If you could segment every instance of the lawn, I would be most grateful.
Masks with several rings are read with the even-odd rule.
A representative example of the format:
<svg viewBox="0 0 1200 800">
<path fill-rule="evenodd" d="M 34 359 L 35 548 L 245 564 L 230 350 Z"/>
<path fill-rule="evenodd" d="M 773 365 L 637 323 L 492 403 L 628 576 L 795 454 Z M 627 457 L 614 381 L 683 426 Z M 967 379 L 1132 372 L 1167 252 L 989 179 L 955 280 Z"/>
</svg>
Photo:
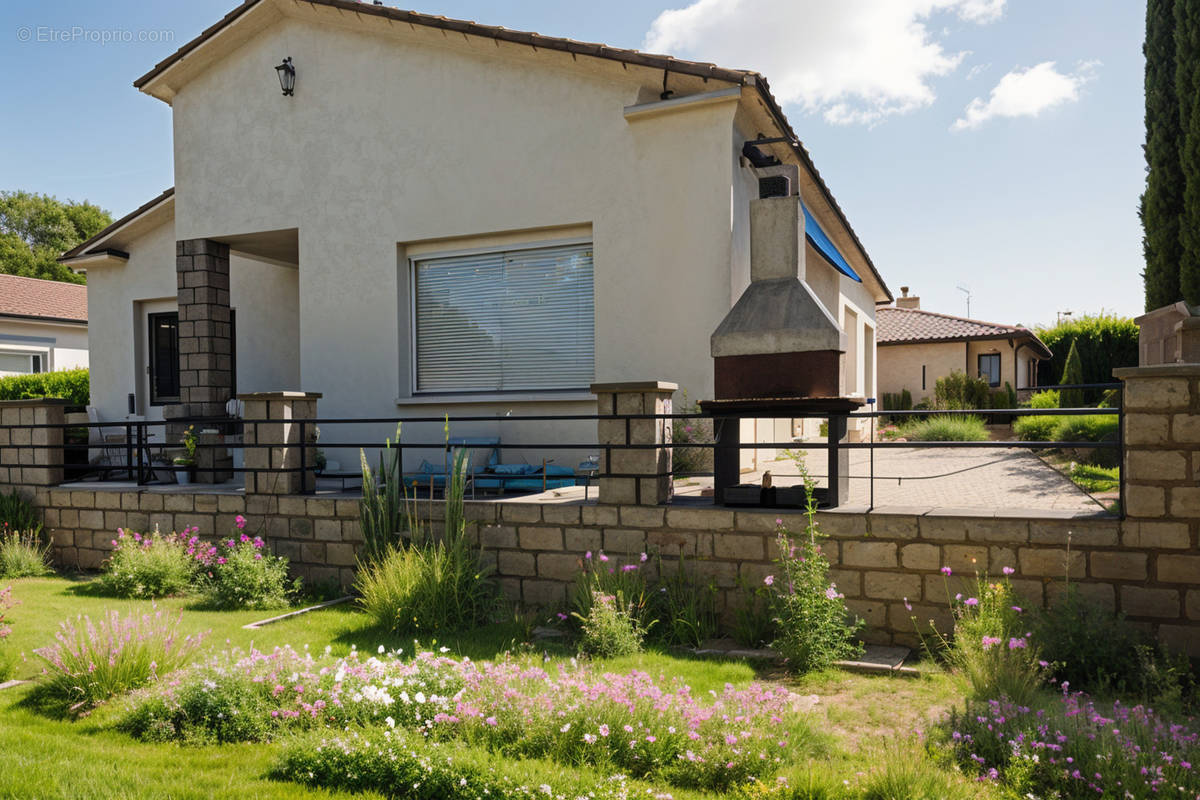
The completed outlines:
<svg viewBox="0 0 1200 800">
<path fill-rule="evenodd" d="M 350 796 L 272 780 L 267 776 L 280 751 L 278 743 L 195 746 L 144 743 L 114 729 L 128 702 L 120 697 L 75 722 L 48 716 L 23 705 L 31 685 L 0 691 L 0 797 L 122 798 L 127 797 L 335 797 Z M 688 684 L 696 696 L 750 685 L 756 679 L 787 688 L 800 697 L 795 713 L 809 716 L 814 730 L 816 754 L 809 762 L 785 769 L 784 774 L 802 783 L 810 770 L 839 784 L 886 784 L 884 772 L 914 767 L 933 773 L 960 797 L 1000 797 L 994 792 L 928 760 L 916 738 L 963 697 L 948 675 L 934 668 L 921 678 L 867 677 L 832 670 L 797 680 L 769 671 L 756 673 L 746 662 L 692 658 L 683 653 L 653 650 L 596 663 L 597 672 L 624 673 L 639 669 L 655 677 L 673 677 Z M 412 642 L 383 634 L 350 605 L 337 606 L 251 631 L 241 626 L 272 614 L 260 612 L 218 612 L 193 610 L 187 600 L 167 599 L 156 606 L 182 615 L 181 631 L 189 633 L 209 632 L 204 648 L 211 654 L 233 647 L 269 649 L 281 644 L 344 655 L 353 647 L 371 653 L 379 646 L 412 648 Z M 52 641 L 59 620 L 81 614 L 98 615 L 110 609 L 147 611 L 155 605 L 147 601 L 122 601 L 96 596 L 85 581 L 59 578 L 13 580 L 13 597 L 21 603 L 9 613 L 13 631 L 7 646 L 26 655 L 15 676 L 35 680 L 42 669 L 31 651 Z M 573 656 L 563 645 L 525 644 L 528 624 L 515 620 L 463 634 L 436 637 L 452 656 L 468 656 L 474 661 L 508 657 L 547 669 Z M 566 768 L 532 760 L 520 766 L 531 775 L 562 773 Z M 701 797 L 701 793 L 672 787 L 674 798 Z M 568 772 L 587 776 L 590 768 L 574 764 Z M 891 776 L 901 784 L 912 779 L 903 774 Z M 858 796 L 893 797 L 864 790 Z"/>
</svg>

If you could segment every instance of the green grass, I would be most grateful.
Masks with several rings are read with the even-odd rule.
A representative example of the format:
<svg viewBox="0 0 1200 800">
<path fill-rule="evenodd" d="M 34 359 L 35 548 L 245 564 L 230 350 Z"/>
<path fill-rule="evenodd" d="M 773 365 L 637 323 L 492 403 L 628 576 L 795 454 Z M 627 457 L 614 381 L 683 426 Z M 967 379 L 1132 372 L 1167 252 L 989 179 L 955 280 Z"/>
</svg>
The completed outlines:
<svg viewBox="0 0 1200 800">
<path fill-rule="evenodd" d="M 1119 467 L 1104 467 L 1075 463 L 1069 474 L 1070 479 L 1081 488 L 1092 493 L 1117 491 L 1119 487 Z"/>
<path fill-rule="evenodd" d="M 0 691 L 0 797 L 133 798 L 137 797 L 328 798 L 353 796 L 276 781 L 268 777 L 282 749 L 279 743 L 193 747 L 142 743 L 114 729 L 127 704 L 122 700 L 109 701 L 81 720 L 71 721 L 46 716 L 24 704 L 31 686 Z M 746 662 L 685 656 L 675 651 L 652 648 L 643 653 L 599 662 L 604 671 L 625 672 L 638 668 L 654 676 L 673 676 L 690 685 L 697 696 L 720 690 L 726 683 L 743 686 L 755 679 L 785 680 L 798 696 L 816 695 L 814 728 L 827 732 L 835 743 L 828 755 L 801 766 L 827 776 L 837 785 L 849 779 L 855 799 L 863 797 L 870 777 L 882 769 L 877 743 L 927 730 L 962 697 L 951 677 L 934 668 L 918 679 L 855 675 L 832 670 L 797 680 L 755 669 Z M 396 636 L 374 626 L 369 617 L 347 603 L 252 631 L 241 627 L 272 613 L 200 610 L 186 597 L 158 600 L 156 607 L 182 612 L 181 633 L 211 631 L 202 651 L 205 655 L 231 647 L 266 649 L 282 644 L 345 653 L 353 647 L 370 652 L 380 644 L 412 650 L 411 637 Z M 58 621 L 79 614 L 97 615 L 109 609 L 145 612 L 156 606 L 149 601 L 113 599 L 96 595 L 82 579 L 31 578 L 12 581 L 14 598 L 22 603 L 11 611 L 13 634 L 5 645 L 29 657 L 17 662 L 16 677 L 35 679 L 41 670 L 31 651 L 52 641 Z M 522 645 L 527 625 L 515 620 L 460 634 L 437 635 L 437 645 L 479 661 L 511 652 L 536 664 L 570 658 L 574 652 L 562 643 Z M 939 775 L 933 783 L 957 787 L 954 797 L 997 797 L 932 762 L 925 766 Z M 699 794 L 672 790 L 675 798 L 700 798 Z M 539 776 L 537 761 L 526 766 Z"/>
</svg>

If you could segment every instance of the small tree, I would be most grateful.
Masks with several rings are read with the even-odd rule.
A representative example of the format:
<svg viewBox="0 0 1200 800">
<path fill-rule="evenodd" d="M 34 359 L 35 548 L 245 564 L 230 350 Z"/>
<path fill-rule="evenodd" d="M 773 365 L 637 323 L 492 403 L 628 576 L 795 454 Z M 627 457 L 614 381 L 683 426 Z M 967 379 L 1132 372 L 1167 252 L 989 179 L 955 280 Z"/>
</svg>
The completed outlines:
<svg viewBox="0 0 1200 800">
<path fill-rule="evenodd" d="M 1060 380 L 1060 385 L 1075 385 L 1084 383 L 1082 363 L 1075 342 L 1072 341 L 1062 376 Z M 1063 389 L 1061 393 L 1061 406 L 1065 408 L 1077 408 L 1082 406 L 1084 402 L 1084 389 Z"/>
</svg>

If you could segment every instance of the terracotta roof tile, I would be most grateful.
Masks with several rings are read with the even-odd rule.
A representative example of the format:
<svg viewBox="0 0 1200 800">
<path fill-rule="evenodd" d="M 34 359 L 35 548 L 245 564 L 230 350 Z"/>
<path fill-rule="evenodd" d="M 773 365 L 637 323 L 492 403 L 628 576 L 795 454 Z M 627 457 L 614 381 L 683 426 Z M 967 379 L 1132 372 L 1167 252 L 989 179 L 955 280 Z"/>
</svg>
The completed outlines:
<svg viewBox="0 0 1200 800">
<path fill-rule="evenodd" d="M 65 283 L 4 274 L 0 274 L 0 315 L 42 318 L 88 322 L 87 289 L 85 285 Z"/>
<path fill-rule="evenodd" d="M 889 344 L 925 343 L 982 339 L 1017 338 L 1030 338 L 1035 348 L 1043 353 L 1046 358 L 1050 357 L 1050 350 L 1027 328 L 975 320 L 916 309 L 908 309 L 889 306 L 883 306 L 876 309 L 877 329 L 877 344 Z"/>
</svg>

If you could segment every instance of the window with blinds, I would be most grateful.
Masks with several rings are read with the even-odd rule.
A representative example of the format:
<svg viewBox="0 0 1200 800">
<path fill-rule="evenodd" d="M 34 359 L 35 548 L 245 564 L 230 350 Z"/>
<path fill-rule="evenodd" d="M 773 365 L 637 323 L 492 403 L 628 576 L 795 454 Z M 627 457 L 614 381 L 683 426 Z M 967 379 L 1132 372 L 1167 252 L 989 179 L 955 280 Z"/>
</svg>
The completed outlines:
<svg viewBox="0 0 1200 800">
<path fill-rule="evenodd" d="M 414 269 L 416 392 L 554 390 L 586 388 L 594 379 L 594 304 L 592 244 L 469 255 L 416 261 Z"/>
</svg>

